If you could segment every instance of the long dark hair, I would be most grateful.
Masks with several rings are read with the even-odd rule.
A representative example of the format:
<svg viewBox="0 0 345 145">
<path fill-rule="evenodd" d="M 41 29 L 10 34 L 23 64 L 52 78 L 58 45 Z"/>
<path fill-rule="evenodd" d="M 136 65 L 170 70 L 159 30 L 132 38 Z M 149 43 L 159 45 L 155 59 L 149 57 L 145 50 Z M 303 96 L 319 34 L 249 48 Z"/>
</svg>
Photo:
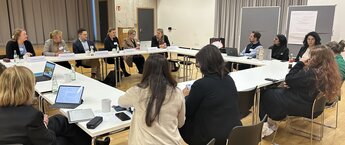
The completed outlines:
<svg viewBox="0 0 345 145">
<path fill-rule="evenodd" d="M 282 34 L 279 34 L 275 36 L 277 37 L 279 41 L 279 45 L 283 48 L 287 48 L 287 41 L 286 37 Z"/>
<path fill-rule="evenodd" d="M 200 70 L 204 75 L 211 74 L 216 74 L 222 78 L 224 78 L 227 74 L 228 76 L 229 71 L 226 69 L 224 60 L 220 52 L 216 46 L 212 45 L 205 45 L 196 55 L 196 62 L 198 63 Z"/>
<path fill-rule="evenodd" d="M 303 46 L 307 48 L 309 47 L 307 40 L 308 36 L 311 36 L 315 38 L 315 47 L 317 45 L 321 45 L 321 39 L 318 33 L 313 31 L 314 32 L 309 32 L 309 33 L 305 35 L 305 37 L 303 41 Z"/>
<path fill-rule="evenodd" d="M 147 101 L 148 101 L 146 111 L 145 121 L 147 126 L 151 126 L 153 121 L 158 117 L 159 118 L 160 111 L 164 101 L 166 97 L 167 89 L 168 87 L 172 87 L 173 92 L 175 87 L 176 89 L 177 83 L 175 79 L 171 76 L 169 64 L 165 57 L 163 55 L 159 54 L 151 54 L 145 62 L 144 67 L 142 80 L 141 81 L 137 86 L 141 88 L 145 88 L 149 87 L 149 90 L 150 96 Z"/>
</svg>

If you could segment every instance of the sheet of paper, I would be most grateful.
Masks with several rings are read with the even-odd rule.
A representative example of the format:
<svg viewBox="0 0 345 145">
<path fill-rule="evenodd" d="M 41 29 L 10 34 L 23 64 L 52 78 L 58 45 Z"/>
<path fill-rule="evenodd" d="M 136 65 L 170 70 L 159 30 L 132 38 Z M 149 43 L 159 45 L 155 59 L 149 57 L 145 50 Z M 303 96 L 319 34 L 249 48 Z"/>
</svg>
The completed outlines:
<svg viewBox="0 0 345 145">
<path fill-rule="evenodd" d="M 318 11 L 292 11 L 291 14 L 289 27 L 288 42 L 290 44 L 303 44 L 303 41 L 306 34 L 312 31 L 315 31 Z"/>
</svg>

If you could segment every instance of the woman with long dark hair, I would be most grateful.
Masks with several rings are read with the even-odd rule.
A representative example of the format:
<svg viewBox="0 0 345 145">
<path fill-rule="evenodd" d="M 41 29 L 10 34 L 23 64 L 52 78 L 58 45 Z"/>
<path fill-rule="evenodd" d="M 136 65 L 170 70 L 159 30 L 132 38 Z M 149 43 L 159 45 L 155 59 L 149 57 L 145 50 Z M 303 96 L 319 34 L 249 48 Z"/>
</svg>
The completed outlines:
<svg viewBox="0 0 345 145">
<path fill-rule="evenodd" d="M 225 63 L 221 54 L 217 47 L 213 45 L 207 45 L 200 50 L 196 55 L 196 61 L 204 77 L 194 82 L 190 90 L 188 88 L 184 89 L 184 94 L 186 97 L 186 121 L 184 126 L 180 130 L 181 135 L 186 143 L 190 145 L 205 145 L 213 138 L 217 139 L 215 145 L 225 145 L 228 137 L 233 127 L 242 125 L 240 119 L 240 114 L 238 104 L 238 96 L 235 84 L 232 78 L 228 75 L 229 71 L 225 67 Z"/>
<path fill-rule="evenodd" d="M 134 107 L 135 109 L 131 124 L 128 142 L 129 145 L 148 144 L 178 144 L 181 139 L 178 128 L 183 126 L 185 119 L 185 107 L 183 93 L 176 87 L 177 83 L 171 75 L 168 62 L 164 56 L 159 54 L 151 54 L 145 63 L 141 82 L 137 85 L 127 90 L 125 95 L 121 96 L 118 101 L 119 105 L 125 107 Z"/>
<path fill-rule="evenodd" d="M 316 32 L 309 32 L 309 33 L 305 35 L 305 37 L 303 41 L 303 45 L 300 49 L 300 50 L 297 55 L 295 60 L 298 61 L 301 59 L 304 60 L 306 60 L 310 58 L 310 54 L 309 56 L 311 50 L 315 48 L 316 46 L 321 44 L 321 39 L 318 33 Z"/>
<path fill-rule="evenodd" d="M 272 58 L 280 60 L 288 61 L 289 59 L 289 49 L 287 47 L 287 40 L 285 36 L 281 34 L 278 34 L 274 39 L 273 43 L 275 43 L 270 47 L 268 48 L 272 50 Z"/>
</svg>

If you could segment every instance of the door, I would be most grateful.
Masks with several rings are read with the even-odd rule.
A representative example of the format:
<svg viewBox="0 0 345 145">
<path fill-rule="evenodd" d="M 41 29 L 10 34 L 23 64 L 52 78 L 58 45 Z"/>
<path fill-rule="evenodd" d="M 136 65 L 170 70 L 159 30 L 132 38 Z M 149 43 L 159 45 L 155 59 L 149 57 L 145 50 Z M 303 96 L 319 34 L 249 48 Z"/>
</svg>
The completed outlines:
<svg viewBox="0 0 345 145">
<path fill-rule="evenodd" d="M 109 25 L 108 24 L 108 10 L 107 1 L 99 1 L 99 12 L 100 20 L 99 18 L 100 22 L 100 32 L 101 42 L 104 42 L 105 37 L 106 37 Z"/>
<path fill-rule="evenodd" d="M 150 41 L 152 37 L 154 34 L 154 9 L 138 8 L 138 31 L 139 40 L 142 41 Z"/>
</svg>

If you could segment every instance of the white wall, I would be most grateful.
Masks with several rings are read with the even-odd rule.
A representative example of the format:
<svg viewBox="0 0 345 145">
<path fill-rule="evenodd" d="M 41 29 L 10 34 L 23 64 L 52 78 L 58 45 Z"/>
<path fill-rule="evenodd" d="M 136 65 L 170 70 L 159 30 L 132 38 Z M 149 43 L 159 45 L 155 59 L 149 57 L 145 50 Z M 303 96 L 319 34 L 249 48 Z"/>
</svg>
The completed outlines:
<svg viewBox="0 0 345 145">
<path fill-rule="evenodd" d="M 345 26 L 344 28 L 345 20 L 344 16 L 345 12 L 345 1 L 343 0 L 308 0 L 308 5 L 336 5 L 334 20 L 333 29 L 333 33 L 332 40 L 337 41 L 339 41 L 345 39 Z"/>
<path fill-rule="evenodd" d="M 215 4 L 215 0 L 161 0 L 157 0 L 157 27 L 164 29 L 164 33 L 169 37 L 170 41 L 179 46 L 195 48 L 200 48 L 204 46 L 209 43 L 209 38 L 214 37 L 214 26 Z M 174 29 L 170 32 L 168 32 L 168 27 L 172 27 Z"/>
</svg>

